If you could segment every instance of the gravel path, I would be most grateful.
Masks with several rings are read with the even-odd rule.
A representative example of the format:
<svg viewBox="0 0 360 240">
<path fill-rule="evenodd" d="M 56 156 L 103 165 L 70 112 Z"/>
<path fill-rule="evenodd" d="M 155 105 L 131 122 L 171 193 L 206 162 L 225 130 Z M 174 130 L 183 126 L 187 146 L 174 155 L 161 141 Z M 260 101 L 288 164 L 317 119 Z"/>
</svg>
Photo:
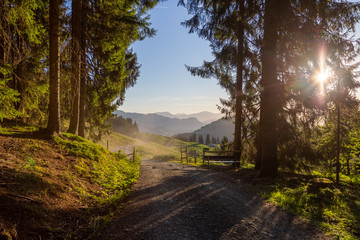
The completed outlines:
<svg viewBox="0 0 360 240">
<path fill-rule="evenodd" d="M 103 236 L 103 240 L 116 239 L 147 239 L 165 240 L 188 239 L 296 239 L 302 240 L 315 239 L 332 239 L 324 235 L 312 225 L 256 197 L 249 187 L 239 182 L 235 177 L 226 175 L 222 173 L 180 164 L 150 160 L 144 160 L 141 169 L 141 173 L 138 183 L 132 188 L 132 193 L 122 211 L 121 216 L 112 223 Z"/>
</svg>

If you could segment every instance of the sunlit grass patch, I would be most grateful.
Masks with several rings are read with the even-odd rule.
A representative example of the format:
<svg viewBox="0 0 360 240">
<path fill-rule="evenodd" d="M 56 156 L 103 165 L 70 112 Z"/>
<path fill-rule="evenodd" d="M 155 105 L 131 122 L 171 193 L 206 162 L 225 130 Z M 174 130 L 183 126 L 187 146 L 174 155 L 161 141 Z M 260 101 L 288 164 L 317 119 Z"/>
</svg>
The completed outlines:
<svg viewBox="0 0 360 240">
<path fill-rule="evenodd" d="M 119 146 L 120 147 L 128 145 L 132 145 L 137 143 L 137 141 L 135 138 L 131 137 L 115 132 L 111 132 L 110 135 L 106 136 L 107 137 L 102 138 L 98 145 L 100 145 L 105 148 L 108 148 L 109 151 L 115 152 L 119 150 Z"/>
<path fill-rule="evenodd" d="M 25 133 L 34 132 L 38 130 L 38 128 L 34 126 L 29 126 L 24 124 L 20 124 L 18 125 L 14 125 L 3 127 L 0 124 L 0 134 L 7 135 L 21 134 Z"/>
<path fill-rule="evenodd" d="M 92 143 L 81 137 L 68 133 L 62 133 L 62 136 L 55 136 L 54 138 L 55 142 L 61 146 L 63 148 L 70 153 L 75 155 L 76 156 L 98 161 L 102 158 L 103 158 L 106 150 L 102 147 L 96 144 Z"/>
<path fill-rule="evenodd" d="M 262 194 L 265 198 L 274 203 L 293 213 L 307 218 L 319 223 L 328 233 L 340 239 L 359 239 L 360 229 L 360 207 L 355 203 L 359 196 L 359 193 L 355 193 L 353 190 L 342 187 L 338 188 L 333 184 L 322 184 L 310 183 L 302 184 L 292 187 L 287 186 L 283 182 L 273 187 L 268 187 Z"/>
<path fill-rule="evenodd" d="M 160 160 L 165 160 L 167 157 L 169 161 L 170 160 L 179 159 L 180 155 L 180 154 L 179 150 L 174 148 L 165 146 L 158 143 L 152 142 L 148 142 L 143 144 L 142 143 L 141 147 L 143 151 L 144 157 L 148 158 L 152 158 Z"/>
<path fill-rule="evenodd" d="M 175 141 L 172 138 L 164 136 L 157 135 L 145 133 L 139 133 L 138 136 L 139 139 L 147 142 L 151 142 L 156 143 L 162 145 L 168 145 Z"/>
<path fill-rule="evenodd" d="M 122 198 L 130 185 L 136 181 L 139 175 L 139 161 L 129 161 L 126 156 L 120 152 L 116 153 L 112 153 L 106 150 L 102 147 L 96 144 L 92 143 L 85 139 L 68 133 L 63 133 L 61 138 L 59 135 L 54 138 L 55 142 L 70 153 L 78 157 L 75 165 L 73 166 L 80 176 L 86 178 L 102 187 L 104 190 L 97 194 L 87 192 L 83 186 L 72 179 L 67 177 L 68 181 L 73 181 L 73 188 L 80 194 L 87 198 L 91 198 L 102 204 L 112 202 L 116 199 Z"/>
<path fill-rule="evenodd" d="M 242 164 L 241 168 L 246 169 L 255 169 L 255 164 L 249 163 L 247 163 L 243 165 Z"/>
</svg>

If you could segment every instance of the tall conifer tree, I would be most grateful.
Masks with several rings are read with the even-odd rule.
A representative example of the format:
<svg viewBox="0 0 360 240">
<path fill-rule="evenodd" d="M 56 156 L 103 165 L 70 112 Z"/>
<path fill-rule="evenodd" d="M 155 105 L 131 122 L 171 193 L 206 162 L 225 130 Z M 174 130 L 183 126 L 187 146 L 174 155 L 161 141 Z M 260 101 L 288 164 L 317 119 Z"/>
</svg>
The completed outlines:
<svg viewBox="0 0 360 240">
<path fill-rule="evenodd" d="M 279 8 L 277 0 L 266 0 L 265 3 L 264 26 L 264 35 L 262 47 L 262 80 L 263 92 L 261 100 L 262 104 L 261 113 L 261 128 L 262 144 L 260 176 L 265 177 L 274 177 L 277 173 L 277 122 L 279 107 L 278 93 L 280 84 L 277 79 L 277 57 L 278 21 L 278 10 Z"/>
<path fill-rule="evenodd" d="M 49 57 L 50 61 L 50 86 L 49 90 L 50 94 L 49 109 L 49 117 L 47 129 L 51 133 L 60 134 L 60 47 L 59 20 L 59 16 L 60 0 L 50 0 L 49 11 L 49 35 L 50 53 Z"/>
<path fill-rule="evenodd" d="M 80 84 L 80 89 L 79 116 L 79 120 L 78 135 L 82 137 L 85 137 L 85 119 L 86 97 L 86 87 L 87 69 L 86 62 L 87 62 L 86 58 L 87 48 L 86 43 L 87 45 L 87 22 L 88 6 L 87 1 L 89 0 L 82 0 L 81 17 L 81 63 Z"/>
<path fill-rule="evenodd" d="M 71 28 L 71 109 L 70 122 L 68 132 L 76 134 L 78 129 L 79 123 L 80 97 L 80 87 L 81 65 L 81 57 L 82 53 L 81 48 L 81 37 L 82 33 L 81 32 L 82 6 L 82 0 L 72 0 Z"/>
<path fill-rule="evenodd" d="M 256 30 L 259 20 L 257 9 L 259 4 L 255 1 L 251 0 L 229 1 L 209 1 L 194 0 L 190 1 L 180 1 L 179 4 L 185 6 L 193 17 L 189 20 L 185 21 L 184 25 L 189 28 L 189 33 L 196 32 L 201 37 L 209 40 L 215 59 L 211 62 L 204 62 L 203 66 L 199 67 L 187 67 L 192 74 L 207 78 L 214 77 L 218 79 L 221 86 L 227 90 L 230 96 L 230 100 L 220 100 L 225 107 L 220 107 L 222 113 L 235 118 L 234 149 L 240 151 L 239 159 L 244 146 L 245 139 L 248 137 L 245 133 L 245 113 L 249 113 L 249 111 L 245 111 L 244 107 L 246 96 L 244 93 L 244 86 L 248 87 L 255 82 L 253 71 L 259 65 L 253 62 L 258 61 L 254 54 L 257 50 L 256 41 Z M 248 63 L 254 63 L 253 65 Z"/>
</svg>

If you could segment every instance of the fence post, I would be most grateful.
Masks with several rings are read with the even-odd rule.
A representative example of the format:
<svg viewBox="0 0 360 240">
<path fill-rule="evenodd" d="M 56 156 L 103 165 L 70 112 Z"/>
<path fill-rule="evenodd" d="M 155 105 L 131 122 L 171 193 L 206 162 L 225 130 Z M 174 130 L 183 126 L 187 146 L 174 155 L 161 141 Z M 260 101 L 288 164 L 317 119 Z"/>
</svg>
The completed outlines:
<svg viewBox="0 0 360 240">
<path fill-rule="evenodd" d="M 107 139 L 107 150 L 109 150 L 109 141 Z"/>
<path fill-rule="evenodd" d="M 134 145 L 133 150 L 133 163 L 135 163 L 135 159 L 136 149 Z"/>
<path fill-rule="evenodd" d="M 188 150 L 186 146 L 185 150 L 186 148 L 186 161 L 188 165 Z"/>
<path fill-rule="evenodd" d="M 196 166 L 197 158 L 197 150 L 195 150 L 195 154 L 194 158 L 195 164 Z"/>
<path fill-rule="evenodd" d="M 180 156 L 181 164 L 182 162 L 182 158 L 183 154 L 182 147 L 180 147 L 181 158 Z"/>
<path fill-rule="evenodd" d="M 205 149 L 203 149 L 203 158 L 202 156 L 203 160 L 203 165 L 205 162 Z"/>
</svg>

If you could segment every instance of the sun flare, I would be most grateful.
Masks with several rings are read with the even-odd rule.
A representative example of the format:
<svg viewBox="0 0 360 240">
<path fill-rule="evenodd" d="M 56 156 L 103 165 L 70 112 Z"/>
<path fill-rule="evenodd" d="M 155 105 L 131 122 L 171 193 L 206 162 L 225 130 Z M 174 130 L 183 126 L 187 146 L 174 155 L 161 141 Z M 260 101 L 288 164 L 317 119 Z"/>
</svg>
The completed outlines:
<svg viewBox="0 0 360 240">
<path fill-rule="evenodd" d="M 329 76 L 329 75 L 328 71 L 319 71 L 316 76 L 316 80 L 321 83 L 324 83 L 327 79 Z"/>
<path fill-rule="evenodd" d="M 319 54 L 319 68 L 316 74 L 315 75 L 315 79 L 319 86 L 319 93 L 321 94 L 325 94 L 325 83 L 328 79 L 330 76 L 330 70 L 326 65 L 326 51 L 325 46 L 321 46 Z"/>
</svg>

